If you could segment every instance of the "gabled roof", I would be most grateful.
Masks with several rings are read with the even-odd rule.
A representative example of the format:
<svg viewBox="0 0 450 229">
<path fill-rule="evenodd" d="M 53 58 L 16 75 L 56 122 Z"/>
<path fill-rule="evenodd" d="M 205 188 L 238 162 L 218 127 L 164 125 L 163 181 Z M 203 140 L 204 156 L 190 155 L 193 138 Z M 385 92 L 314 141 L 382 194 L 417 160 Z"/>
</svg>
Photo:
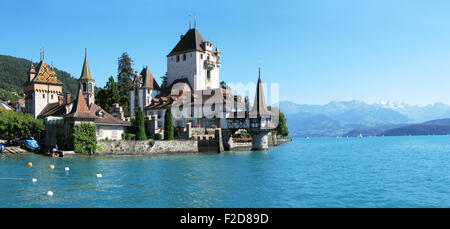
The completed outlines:
<svg viewBox="0 0 450 229">
<path fill-rule="evenodd" d="M 89 108 L 86 103 L 85 99 L 82 93 L 81 87 L 80 86 L 79 91 L 76 100 L 74 101 L 74 105 L 72 106 L 72 110 L 68 115 L 67 113 L 67 117 L 80 118 L 88 118 L 86 119 L 92 118 L 96 118 L 95 114 L 92 114 L 89 109 Z"/>
<path fill-rule="evenodd" d="M 173 49 L 167 56 L 175 55 L 178 53 L 189 51 L 205 51 L 205 50 L 202 43 L 206 41 L 196 28 L 194 28 L 187 31 L 187 32 L 181 39 Z"/>
<path fill-rule="evenodd" d="M 80 79 L 84 79 L 93 80 L 91 76 L 88 63 L 87 59 L 87 55 L 85 53 L 85 58 L 84 60 L 83 67 Z"/>
<path fill-rule="evenodd" d="M 160 90 L 160 88 L 158 84 L 155 80 L 151 73 L 150 72 L 148 68 L 149 67 L 144 67 L 140 74 L 141 75 L 143 80 L 143 84 L 142 87 L 144 88 L 148 88 L 158 90 Z"/>
<path fill-rule="evenodd" d="M 44 60 L 42 60 L 38 65 L 36 69 L 38 69 L 37 72 L 36 76 L 33 78 L 31 82 L 40 83 L 62 84 L 60 85 L 64 84 L 63 83 L 57 79 L 55 71 L 52 69 L 46 64 Z"/>
<path fill-rule="evenodd" d="M 252 108 L 249 113 L 250 118 L 261 117 L 267 117 L 271 115 L 271 114 L 267 109 L 264 93 L 262 82 L 260 77 L 258 77 L 258 81 L 257 85 L 256 90 L 253 107 Z"/>
</svg>

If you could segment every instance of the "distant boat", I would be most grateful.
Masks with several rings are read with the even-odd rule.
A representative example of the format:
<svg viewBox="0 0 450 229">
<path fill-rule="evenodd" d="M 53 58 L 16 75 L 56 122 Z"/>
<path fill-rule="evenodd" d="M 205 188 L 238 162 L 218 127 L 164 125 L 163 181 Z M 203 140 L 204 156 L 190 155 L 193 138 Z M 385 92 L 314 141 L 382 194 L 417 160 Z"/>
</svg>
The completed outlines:
<svg viewBox="0 0 450 229">
<path fill-rule="evenodd" d="M 309 136 L 305 136 L 305 139 L 309 139 Z"/>
<path fill-rule="evenodd" d="M 360 136 L 359 134 L 358 138 L 363 138 L 363 136 L 360 132 Z"/>
<path fill-rule="evenodd" d="M 2 144 L 0 144 L 0 153 L 3 153 L 5 151 L 6 147 Z"/>
</svg>

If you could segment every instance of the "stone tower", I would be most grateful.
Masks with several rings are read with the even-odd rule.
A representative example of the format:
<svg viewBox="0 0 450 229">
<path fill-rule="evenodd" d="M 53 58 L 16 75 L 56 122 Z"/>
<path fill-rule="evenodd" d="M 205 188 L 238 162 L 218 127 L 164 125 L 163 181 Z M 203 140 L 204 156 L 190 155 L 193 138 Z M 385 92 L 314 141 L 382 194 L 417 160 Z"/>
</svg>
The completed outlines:
<svg viewBox="0 0 450 229">
<path fill-rule="evenodd" d="M 219 88 L 219 70 L 221 65 L 220 56 L 220 52 L 217 47 L 214 51 L 213 46 L 211 42 L 205 40 L 196 28 L 187 30 L 186 34 L 181 35 L 180 41 L 177 44 L 167 56 L 167 80 L 169 85 L 177 79 L 187 79 L 194 91 Z"/>
<path fill-rule="evenodd" d="M 57 77 L 53 67 L 49 67 L 46 63 L 42 57 L 40 62 L 35 69 L 32 62 L 28 74 L 28 81 L 24 84 L 25 102 L 25 112 L 32 114 L 35 119 L 38 116 L 47 104 L 58 102 L 58 97 L 62 92 L 62 87 L 63 83 L 57 79 Z"/>
<path fill-rule="evenodd" d="M 78 81 L 82 92 L 82 94 L 86 101 L 86 104 L 90 107 L 91 104 L 95 102 L 95 93 L 94 89 L 95 85 L 95 81 L 91 76 L 87 59 L 87 54 L 85 49 L 85 57 L 82 72 L 80 77 Z"/>
<path fill-rule="evenodd" d="M 140 74 L 136 72 L 132 88 L 129 93 L 130 97 L 130 102 L 129 100 L 130 108 L 130 114 L 132 117 L 135 116 L 135 113 L 139 107 L 143 110 L 146 106 L 150 104 L 152 99 L 159 94 L 160 90 L 159 86 L 150 72 L 147 66 L 143 68 Z"/>
</svg>

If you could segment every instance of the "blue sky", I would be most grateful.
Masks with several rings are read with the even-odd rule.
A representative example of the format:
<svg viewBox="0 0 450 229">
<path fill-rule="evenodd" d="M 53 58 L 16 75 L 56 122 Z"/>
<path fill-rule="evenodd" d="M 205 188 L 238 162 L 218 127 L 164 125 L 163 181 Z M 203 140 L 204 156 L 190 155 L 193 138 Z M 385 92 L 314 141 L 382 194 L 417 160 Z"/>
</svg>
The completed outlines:
<svg viewBox="0 0 450 229">
<path fill-rule="evenodd" d="M 108 77 L 117 75 L 117 58 L 124 52 L 128 52 L 135 63 L 134 68 L 139 71 L 147 64 L 157 80 L 166 72 L 166 56 L 179 40 L 179 36 L 188 30 L 188 14 L 197 15 L 197 27 L 205 38 L 218 45 L 222 53 L 221 81 L 249 83 L 257 81 L 257 67 L 261 65 L 263 82 L 277 82 L 280 86 L 280 99 L 302 104 L 324 104 L 331 101 L 356 99 L 371 103 L 383 100 L 392 100 L 421 105 L 437 102 L 450 103 L 450 5 L 450 1 L 381 0 L 375 1 L 346 0 L 250 1 L 75 1 L 38 1 L 0 0 L 0 18 L 2 25 L 0 36 L 0 54 L 38 60 L 40 47 L 45 46 L 45 58 L 48 63 L 53 62 L 55 67 L 65 70 L 76 77 L 80 76 L 84 54 L 84 48 L 88 48 L 88 56 L 91 72 L 98 86 L 103 87 Z"/>
</svg>

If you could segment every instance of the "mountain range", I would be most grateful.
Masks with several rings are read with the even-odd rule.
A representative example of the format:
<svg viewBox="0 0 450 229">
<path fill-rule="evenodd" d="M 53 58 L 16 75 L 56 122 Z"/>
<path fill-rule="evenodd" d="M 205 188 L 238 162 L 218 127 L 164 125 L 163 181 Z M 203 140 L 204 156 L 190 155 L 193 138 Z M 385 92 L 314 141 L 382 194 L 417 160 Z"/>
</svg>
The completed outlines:
<svg viewBox="0 0 450 229">
<path fill-rule="evenodd" d="M 281 101 L 279 104 L 280 109 L 286 116 L 291 135 L 295 137 L 300 137 L 309 136 L 313 137 L 358 136 L 359 134 L 368 135 L 378 135 L 390 129 L 400 128 L 415 124 L 419 125 L 428 120 L 443 119 L 450 118 L 450 106 L 443 103 L 437 103 L 425 106 L 410 105 L 405 103 L 386 101 L 382 101 L 378 103 L 370 104 L 361 101 L 353 100 L 351 101 L 334 101 L 324 105 L 303 105 L 297 104 L 287 101 Z M 427 129 L 431 126 L 427 124 Z M 388 135 L 394 132 L 388 132 Z"/>
</svg>

